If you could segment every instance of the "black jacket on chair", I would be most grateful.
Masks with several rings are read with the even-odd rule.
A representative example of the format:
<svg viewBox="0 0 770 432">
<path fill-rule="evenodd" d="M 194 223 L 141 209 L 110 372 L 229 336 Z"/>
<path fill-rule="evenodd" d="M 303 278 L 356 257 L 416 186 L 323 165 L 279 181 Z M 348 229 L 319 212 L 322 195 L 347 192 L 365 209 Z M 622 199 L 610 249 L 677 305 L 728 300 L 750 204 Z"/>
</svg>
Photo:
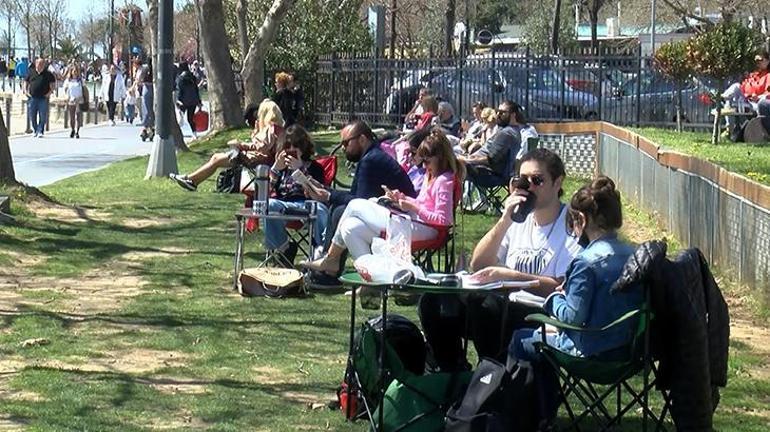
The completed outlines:
<svg viewBox="0 0 770 432">
<path fill-rule="evenodd" d="M 658 386 L 669 391 L 672 403 L 671 414 L 678 431 L 712 431 L 712 416 L 719 400 L 718 387 L 724 387 L 727 382 L 727 367 L 729 343 L 729 314 L 727 306 L 702 254 L 698 249 L 687 249 L 670 261 L 666 256 L 666 243 L 655 241 L 642 244 L 626 264 L 621 275 L 611 290 L 622 290 L 635 282 L 646 283 L 650 288 L 651 306 L 655 317 L 652 336 L 654 355 L 660 362 L 658 377 Z"/>
</svg>

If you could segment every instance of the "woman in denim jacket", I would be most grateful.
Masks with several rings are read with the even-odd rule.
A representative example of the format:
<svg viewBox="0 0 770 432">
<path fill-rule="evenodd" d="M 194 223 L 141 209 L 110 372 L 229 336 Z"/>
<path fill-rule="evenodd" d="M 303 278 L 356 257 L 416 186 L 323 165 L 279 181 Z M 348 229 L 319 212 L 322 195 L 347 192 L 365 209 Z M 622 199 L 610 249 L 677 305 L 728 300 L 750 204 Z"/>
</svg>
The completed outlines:
<svg viewBox="0 0 770 432">
<path fill-rule="evenodd" d="M 620 196 L 613 181 L 607 177 L 601 176 L 577 191 L 571 201 L 568 216 L 569 229 L 587 246 L 569 265 L 563 285 L 547 298 L 543 308 L 547 313 L 562 322 L 573 325 L 591 328 L 600 328 L 612 322 L 629 311 L 638 308 L 642 301 L 641 289 L 610 294 L 610 288 L 619 276 L 626 261 L 635 249 L 617 238 L 617 230 L 622 226 L 622 214 Z M 635 322 L 628 322 L 603 332 L 576 332 L 568 330 L 547 334 L 547 344 L 575 356 L 595 356 L 616 358 L 627 353 L 624 348 L 631 342 L 636 326 Z M 533 344 L 542 340 L 539 329 L 535 331 L 530 329 L 518 331 L 514 336 L 509 351 L 513 358 L 527 360 L 538 360 Z"/>
<path fill-rule="evenodd" d="M 585 248 L 570 264 L 567 270 L 565 282 L 546 298 L 544 308 L 547 313 L 564 323 L 590 328 L 600 328 L 614 321 L 629 311 L 638 308 L 642 301 L 642 291 L 637 289 L 611 294 L 610 288 L 620 275 L 625 262 L 633 252 L 633 247 L 617 239 L 617 230 L 622 226 L 622 213 L 620 196 L 613 181 L 607 177 L 601 176 L 579 190 L 572 197 L 567 219 L 569 229 Z M 567 330 L 546 334 L 546 341 L 548 345 L 575 356 L 584 357 L 596 357 L 608 360 L 624 360 L 629 352 L 627 348 L 633 337 L 637 322 L 627 322 L 603 332 L 576 332 Z M 520 329 L 514 333 L 509 349 L 509 362 L 524 360 L 533 363 L 537 386 L 541 389 L 543 409 L 542 415 L 549 419 L 555 417 L 558 406 L 557 395 L 558 380 L 554 371 L 549 367 L 541 364 L 541 358 L 534 345 L 542 340 L 541 329 Z"/>
</svg>

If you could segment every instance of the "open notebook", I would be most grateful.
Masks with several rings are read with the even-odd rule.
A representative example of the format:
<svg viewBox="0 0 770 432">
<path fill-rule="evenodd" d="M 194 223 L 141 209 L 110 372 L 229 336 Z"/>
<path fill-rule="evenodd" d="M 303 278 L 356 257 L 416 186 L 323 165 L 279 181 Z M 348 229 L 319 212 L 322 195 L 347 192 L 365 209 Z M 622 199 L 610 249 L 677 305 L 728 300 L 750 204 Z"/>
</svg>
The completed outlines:
<svg viewBox="0 0 770 432">
<path fill-rule="evenodd" d="M 525 288 L 537 286 L 539 282 L 537 280 L 527 281 L 512 281 L 508 280 L 504 281 L 495 281 L 481 284 L 473 280 L 473 275 L 464 271 L 461 271 L 456 274 L 462 282 L 462 287 L 470 289 L 484 289 L 507 288 Z"/>
</svg>

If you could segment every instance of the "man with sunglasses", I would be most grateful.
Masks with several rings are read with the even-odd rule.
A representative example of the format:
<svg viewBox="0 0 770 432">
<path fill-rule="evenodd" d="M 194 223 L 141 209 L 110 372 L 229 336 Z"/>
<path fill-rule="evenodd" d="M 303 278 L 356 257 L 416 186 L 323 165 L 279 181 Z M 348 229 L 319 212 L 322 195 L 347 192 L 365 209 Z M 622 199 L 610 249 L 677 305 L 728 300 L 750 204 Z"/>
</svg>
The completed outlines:
<svg viewBox="0 0 770 432">
<path fill-rule="evenodd" d="M 513 126 L 517 126 L 515 112 L 521 108 L 514 101 L 506 100 L 499 105 L 497 111 L 497 122 L 499 129 L 491 138 L 486 141 L 482 147 L 470 156 L 460 158 L 468 166 L 468 178 L 475 182 L 482 177 L 496 176 L 506 178 L 510 176 L 511 163 L 510 156 L 512 150 L 514 155 L 518 153 L 521 146 L 521 137 L 519 131 Z"/>
<path fill-rule="evenodd" d="M 390 156 L 382 150 L 376 137 L 370 128 L 365 122 L 358 120 L 349 124 L 342 129 L 340 146 L 344 149 L 346 160 L 357 163 L 355 174 L 349 191 L 335 190 L 327 190 L 321 185 L 316 183 L 314 188 L 305 187 L 305 192 L 308 197 L 319 202 L 327 203 L 330 208 L 329 217 L 324 244 L 324 251 L 329 249 L 332 235 L 336 230 L 340 218 L 347 204 L 356 197 L 366 199 L 383 195 L 383 185 L 391 190 L 397 190 L 411 197 L 416 197 L 415 190 L 405 170 Z M 329 289 L 339 287 L 338 274 L 318 274 L 314 272 L 311 276 L 310 284 L 311 288 Z M 342 263 L 338 273 L 342 273 L 346 256 L 343 256 Z"/>
<path fill-rule="evenodd" d="M 520 177 L 511 181 L 511 195 L 506 202 L 502 216 L 476 246 L 470 263 L 474 272 L 474 279 L 479 283 L 505 280 L 538 281 L 538 286 L 528 289 L 532 293 L 546 297 L 562 283 L 569 263 L 582 249 L 577 240 L 567 233 L 567 207 L 559 200 L 563 194 L 562 183 L 566 175 L 564 165 L 558 155 L 546 149 L 535 149 L 522 158 Z M 466 301 L 460 301 L 457 296 L 424 296 L 420 306 L 420 316 L 424 331 L 439 368 L 444 371 L 467 367 L 461 336 L 465 334 L 473 341 L 479 356 L 493 358 L 505 363 L 509 341 L 514 329 L 527 326 L 523 317 L 535 311 L 510 302 L 505 295 L 467 296 Z M 534 198 L 534 208 L 521 223 L 514 222 L 512 216 L 525 201 Z"/>
</svg>

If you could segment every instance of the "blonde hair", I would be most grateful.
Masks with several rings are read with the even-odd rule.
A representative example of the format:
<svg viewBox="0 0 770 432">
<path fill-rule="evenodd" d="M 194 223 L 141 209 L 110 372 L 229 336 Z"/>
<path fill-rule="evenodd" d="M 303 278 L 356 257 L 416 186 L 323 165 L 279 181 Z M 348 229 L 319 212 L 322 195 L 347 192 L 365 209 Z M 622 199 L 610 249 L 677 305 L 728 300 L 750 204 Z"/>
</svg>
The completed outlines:
<svg viewBox="0 0 770 432">
<path fill-rule="evenodd" d="M 278 105 L 270 99 L 265 98 L 259 105 L 257 117 L 260 128 L 265 128 L 272 124 L 284 127 L 284 121 L 282 113 Z"/>
<path fill-rule="evenodd" d="M 279 85 L 283 88 L 287 87 L 291 79 L 291 77 L 288 73 L 284 72 L 278 72 L 275 76 L 275 80 L 277 85 Z"/>
<path fill-rule="evenodd" d="M 496 121 L 496 111 L 494 108 L 486 107 L 488 108 L 484 108 L 481 112 L 481 119 L 486 123 L 492 123 Z"/>
</svg>

